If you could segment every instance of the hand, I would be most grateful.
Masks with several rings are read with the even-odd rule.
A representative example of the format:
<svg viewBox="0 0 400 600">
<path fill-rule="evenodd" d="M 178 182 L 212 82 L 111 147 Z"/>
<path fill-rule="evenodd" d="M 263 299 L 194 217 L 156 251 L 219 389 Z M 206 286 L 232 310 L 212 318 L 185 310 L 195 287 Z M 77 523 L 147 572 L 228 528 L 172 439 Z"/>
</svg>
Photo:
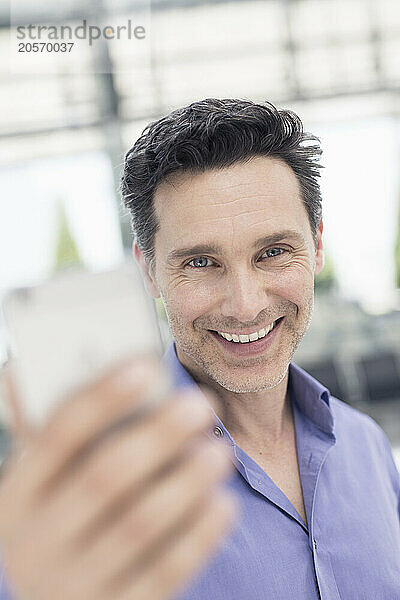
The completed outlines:
<svg viewBox="0 0 400 600">
<path fill-rule="evenodd" d="M 204 433 L 213 423 L 211 410 L 199 392 L 189 391 L 174 394 L 151 413 L 138 420 L 129 420 L 120 428 L 106 429 L 141 406 L 154 390 L 160 367 L 156 361 L 147 358 L 135 360 L 115 370 L 63 403 L 40 432 L 27 436 L 23 456 L 11 456 L 0 484 L 0 545 L 3 564 L 12 589 L 19 600 L 165 600 L 172 597 L 207 559 L 231 524 L 236 511 L 234 499 L 219 486 L 231 471 L 232 465 L 224 444 L 208 440 Z"/>
</svg>

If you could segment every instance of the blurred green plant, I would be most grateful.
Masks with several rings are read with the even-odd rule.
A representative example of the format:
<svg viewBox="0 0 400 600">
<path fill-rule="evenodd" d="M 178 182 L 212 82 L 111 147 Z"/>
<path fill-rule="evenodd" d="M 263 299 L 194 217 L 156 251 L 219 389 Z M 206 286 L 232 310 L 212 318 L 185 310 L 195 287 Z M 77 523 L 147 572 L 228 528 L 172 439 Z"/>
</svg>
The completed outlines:
<svg viewBox="0 0 400 600">
<path fill-rule="evenodd" d="M 60 200 L 57 204 L 57 236 L 55 262 L 55 270 L 57 270 L 74 265 L 82 265 L 83 263 L 81 259 L 77 245 L 70 230 L 68 221 L 63 204 Z"/>
<path fill-rule="evenodd" d="M 336 279 L 333 262 L 325 252 L 325 259 L 324 266 L 319 274 L 315 278 L 315 293 L 324 293 L 329 292 L 334 289 L 336 283 Z"/>
<path fill-rule="evenodd" d="M 156 300 L 155 298 L 156 309 L 159 317 L 165 321 L 167 322 L 167 317 L 164 304 L 161 298 L 157 298 Z"/>
</svg>

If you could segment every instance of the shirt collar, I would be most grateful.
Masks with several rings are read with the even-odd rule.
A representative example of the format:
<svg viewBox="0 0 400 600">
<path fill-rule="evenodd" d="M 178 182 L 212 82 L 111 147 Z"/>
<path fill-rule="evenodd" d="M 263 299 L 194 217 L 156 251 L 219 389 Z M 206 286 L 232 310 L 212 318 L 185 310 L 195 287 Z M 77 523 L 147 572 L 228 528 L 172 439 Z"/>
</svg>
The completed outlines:
<svg viewBox="0 0 400 600">
<path fill-rule="evenodd" d="M 330 402 L 330 394 L 329 390 L 296 364 L 291 362 L 289 365 L 289 381 L 288 383 L 290 396 L 297 404 L 302 413 L 323 431 L 328 434 L 334 435 L 334 420 Z M 179 388 L 197 386 L 196 382 L 190 374 L 180 362 L 176 353 L 176 343 L 172 341 L 163 356 L 162 361 L 169 372 L 172 378 L 173 387 Z M 233 441 L 220 419 L 216 415 L 216 420 L 219 426 L 229 438 Z"/>
<path fill-rule="evenodd" d="M 330 394 L 329 390 L 309 374 L 292 361 L 289 366 L 289 391 L 291 398 L 295 401 L 302 412 L 315 424 L 323 431 L 328 434 L 334 435 L 334 419 L 330 401 Z"/>
</svg>

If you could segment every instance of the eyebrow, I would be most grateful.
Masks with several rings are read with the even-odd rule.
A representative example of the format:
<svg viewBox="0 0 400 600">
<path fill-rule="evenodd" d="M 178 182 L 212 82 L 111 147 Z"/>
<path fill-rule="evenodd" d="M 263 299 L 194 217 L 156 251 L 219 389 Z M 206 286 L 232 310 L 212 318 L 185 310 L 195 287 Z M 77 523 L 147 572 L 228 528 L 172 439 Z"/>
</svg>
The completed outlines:
<svg viewBox="0 0 400 600">
<path fill-rule="evenodd" d="M 194 246 L 172 250 L 167 257 L 167 261 L 172 262 L 200 254 L 224 254 L 221 245 L 203 243 Z M 253 244 L 253 248 L 255 249 L 259 247 L 266 246 L 289 239 L 300 244 L 305 244 L 306 242 L 304 236 L 296 230 L 287 229 L 276 233 L 258 238 Z"/>
</svg>

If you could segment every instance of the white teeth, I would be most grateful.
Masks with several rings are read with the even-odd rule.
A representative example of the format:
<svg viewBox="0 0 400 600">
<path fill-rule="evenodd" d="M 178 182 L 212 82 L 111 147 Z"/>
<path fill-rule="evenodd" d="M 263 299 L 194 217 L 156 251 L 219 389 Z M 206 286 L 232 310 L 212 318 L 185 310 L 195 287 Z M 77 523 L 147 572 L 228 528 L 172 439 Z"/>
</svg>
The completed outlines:
<svg viewBox="0 0 400 600">
<path fill-rule="evenodd" d="M 227 340 L 232 341 L 238 343 L 247 343 L 265 337 L 274 327 L 276 323 L 275 320 L 272 324 L 265 329 L 265 328 L 260 329 L 258 332 L 254 332 L 250 334 L 236 334 L 232 333 L 232 334 L 220 332 L 216 332 Z"/>
</svg>

